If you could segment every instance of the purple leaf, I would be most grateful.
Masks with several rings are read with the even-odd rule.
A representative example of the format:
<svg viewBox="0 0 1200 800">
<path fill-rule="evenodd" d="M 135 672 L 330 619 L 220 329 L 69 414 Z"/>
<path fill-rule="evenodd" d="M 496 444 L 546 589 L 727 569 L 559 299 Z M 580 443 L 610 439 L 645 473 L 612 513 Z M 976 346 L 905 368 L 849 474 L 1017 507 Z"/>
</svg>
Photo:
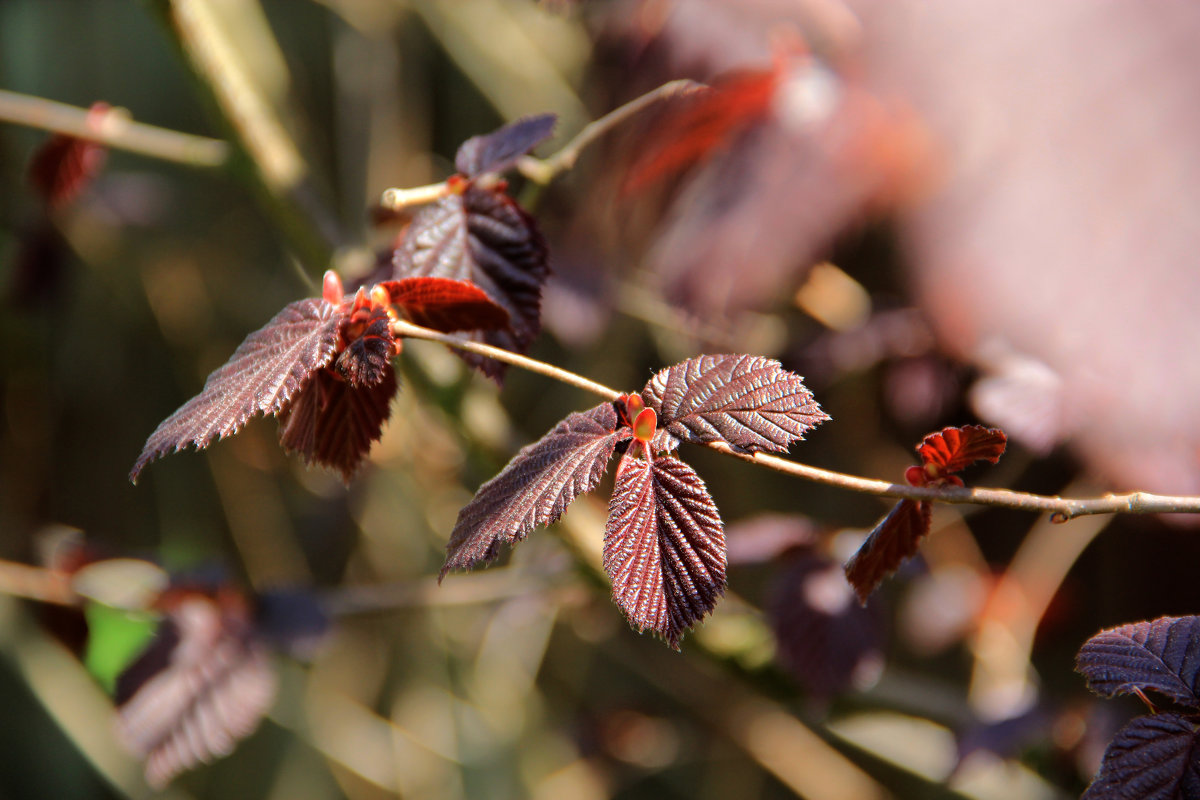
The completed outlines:
<svg viewBox="0 0 1200 800">
<path fill-rule="evenodd" d="M 193 444 L 198 450 L 241 429 L 257 413 L 277 414 L 303 386 L 315 372 L 330 363 L 335 353 L 342 315 L 337 307 L 318 299 L 306 299 L 289 304 L 262 328 L 248 336 L 225 365 L 210 374 L 201 392 L 163 421 L 149 437 L 130 474 L 130 480 L 135 483 L 144 467 L 157 458 Z"/>
<path fill-rule="evenodd" d="M 626 455 L 623 460 L 612 495 L 604 540 L 604 567 L 612 582 L 614 601 L 639 630 L 652 630 L 677 650 L 683 634 L 710 611 L 724 591 L 726 580 L 726 551 L 723 527 L 716 507 L 699 476 L 685 463 L 671 456 L 658 456 L 652 462 Z"/>
<path fill-rule="evenodd" d="M 424 276 L 439 277 L 472 282 L 509 314 L 509 326 L 497 330 L 473 334 L 473 338 L 515 352 L 524 353 L 540 331 L 541 288 L 549 272 L 546 245 L 533 219 L 503 192 L 470 185 L 460 194 L 447 197 L 417 213 L 393 258 L 393 279 Z M 491 377 L 500 378 L 505 366 L 493 360 L 465 354 L 464 359 L 480 368 Z"/>
<path fill-rule="evenodd" d="M 557 119 L 556 114 L 540 114 L 519 119 L 488 134 L 473 137 L 465 141 L 458 150 L 455 160 L 456 170 L 471 179 L 485 172 L 501 172 L 507 169 L 521 156 L 552 135 Z"/>
<path fill-rule="evenodd" d="M 540 440 L 522 449 L 499 474 L 481 486 L 472 501 L 460 511 L 447 548 L 448 557 L 441 572 L 443 578 L 450 570 L 469 568 L 480 562 L 489 562 L 496 557 L 500 542 L 511 545 L 521 540 L 535 527 L 551 524 L 561 516 L 574 498 L 595 488 L 603 474 L 617 442 L 630 436 L 628 429 L 617 430 L 618 418 L 612 403 L 605 403 L 587 411 L 571 414 Z"/>
<path fill-rule="evenodd" d="M 817 553 L 805 553 L 789 560 L 788 565 L 775 576 L 765 609 L 777 641 L 777 659 L 814 696 L 828 697 L 851 687 L 862 687 L 874 682 L 883 667 L 881 619 L 876 609 L 865 608 L 858 603 L 842 572 L 841 565 Z"/>
<path fill-rule="evenodd" d="M 1132 693 L 1147 689 L 1156 691 L 1182 705 L 1200 710 L 1200 616 L 1167 617 L 1130 624 L 1102 631 L 1089 639 L 1078 652 L 1075 668 L 1084 675 L 1091 690 L 1105 696 Z"/>
<path fill-rule="evenodd" d="M 361 464 L 372 443 L 381 437 L 383 425 L 390 413 L 390 403 L 397 390 L 395 372 L 390 362 L 384 362 L 380 381 L 374 384 L 356 386 L 327 369 L 321 370 L 279 414 L 281 446 L 287 451 L 300 453 L 307 462 L 339 470 L 348 483 Z"/>
<path fill-rule="evenodd" d="M 1200 796 L 1200 743 L 1195 720 L 1171 712 L 1135 718 L 1120 730 L 1105 752 L 1100 772 L 1084 794 L 1081 800 L 1190 800 Z"/>
<path fill-rule="evenodd" d="M 391 321 L 385 308 L 374 306 L 369 306 L 362 309 L 353 311 L 343 326 L 344 335 L 349 335 L 350 341 L 334 362 L 337 371 L 351 386 L 357 388 L 374 386 L 384 380 L 387 373 L 391 371 L 391 359 L 394 354 L 394 340 L 390 326 Z"/>
<path fill-rule="evenodd" d="M 253 627 L 242 608 L 224 609 L 207 597 L 189 594 L 172 607 L 150 646 L 118 680 L 116 699 L 118 706 L 118 735 L 131 751 L 145 759 L 145 778 L 153 788 L 162 788 L 178 773 L 230 753 L 238 741 L 253 732 L 275 697 L 276 677 L 265 650 L 253 635 Z"/>
<path fill-rule="evenodd" d="M 724 354 L 696 357 L 662 370 L 647 384 L 642 393 L 645 404 L 658 412 L 660 429 L 664 429 L 677 439 L 699 443 L 724 442 L 737 449 L 747 451 L 785 452 L 789 445 L 829 417 L 820 408 L 799 376 L 782 369 L 777 361 L 759 356 Z"/>
<path fill-rule="evenodd" d="M 846 578 L 854 589 L 860 601 L 865 604 L 868 597 L 886 577 L 896 571 L 902 563 L 916 553 L 922 539 L 929 533 L 931 520 L 932 508 L 928 502 L 903 499 L 880 521 L 845 567 Z"/>
</svg>

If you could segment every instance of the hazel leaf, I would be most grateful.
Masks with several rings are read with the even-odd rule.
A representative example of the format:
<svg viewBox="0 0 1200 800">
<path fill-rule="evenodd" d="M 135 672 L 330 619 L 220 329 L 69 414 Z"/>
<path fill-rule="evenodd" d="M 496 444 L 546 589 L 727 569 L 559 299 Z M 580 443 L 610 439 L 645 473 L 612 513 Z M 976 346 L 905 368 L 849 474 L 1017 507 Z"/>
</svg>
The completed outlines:
<svg viewBox="0 0 1200 800">
<path fill-rule="evenodd" d="M 922 540 L 930 531 L 932 508 L 929 502 L 902 499 L 893 508 L 876 526 L 845 567 L 846 578 L 853 588 L 860 602 L 865 604 L 868 598 L 885 578 L 896 571 L 903 562 L 915 555 Z"/>
<path fill-rule="evenodd" d="M 649 461 L 625 455 L 614 486 L 604 540 L 603 565 L 611 580 L 614 601 L 638 630 L 651 630 L 676 650 L 684 633 L 711 611 L 725 589 L 727 559 L 723 525 L 716 507 L 702 480 L 686 463 L 668 454 Z"/>
<path fill-rule="evenodd" d="M 927 435 L 917 449 L 927 470 L 934 466 L 938 475 L 946 475 L 958 472 L 976 461 L 983 460 L 996 463 L 1005 450 L 1007 437 L 1000 429 L 974 425 L 958 427 L 948 427 L 939 432 Z"/>
<path fill-rule="evenodd" d="M 790 445 L 829 417 L 819 406 L 799 376 L 782 369 L 778 361 L 759 356 L 735 354 L 721 354 L 696 357 L 662 370 L 643 389 L 642 396 L 646 406 L 657 411 L 659 426 L 677 439 L 700 443 L 724 442 L 741 451 L 785 452 Z"/>
<path fill-rule="evenodd" d="M 552 135 L 557 119 L 556 114 L 548 113 L 520 118 L 488 134 L 473 137 L 465 141 L 458 149 L 455 160 L 456 170 L 465 177 L 472 178 L 486 172 L 501 172 L 508 169 L 523 155 Z"/>
<path fill-rule="evenodd" d="M 380 285 L 388 291 L 391 302 L 400 307 L 406 317 L 415 324 L 443 332 L 452 332 L 466 330 L 493 330 L 505 328 L 509 325 L 509 313 L 493 301 L 482 289 L 470 282 L 436 277 L 411 277 L 395 281 L 386 281 Z"/>
<path fill-rule="evenodd" d="M 201 392 L 164 420 L 149 437 L 130 474 L 130 480 L 135 483 L 146 464 L 166 454 L 179 451 L 190 445 L 202 450 L 215 441 L 237 432 L 256 414 L 276 414 L 304 387 L 315 372 L 329 364 L 337 349 L 338 330 L 344 314 L 339 308 L 319 299 L 310 298 L 289 304 L 262 328 L 248 336 L 224 365 L 210 374 Z"/>
<path fill-rule="evenodd" d="M 1099 632 L 1084 644 L 1077 655 L 1076 668 L 1086 678 L 1089 688 L 1105 697 L 1148 690 L 1155 691 L 1186 707 L 1200 710 L 1200 616 L 1166 617 L 1124 625 Z"/>
<path fill-rule="evenodd" d="M 1200 796 L 1200 740 L 1195 719 L 1172 713 L 1162 713 L 1153 715 L 1137 717 L 1120 729 L 1106 750 L 1098 775 L 1082 796 L 1082 800 L 1190 800 Z"/>
<path fill-rule="evenodd" d="M 451 195 L 419 211 L 393 255 L 393 280 L 425 276 L 472 282 L 509 315 L 508 325 L 491 331 L 472 334 L 471 338 L 515 352 L 524 353 L 540 331 L 541 288 L 550 272 L 546 246 L 534 220 L 502 191 L 469 184 L 461 194 Z M 463 353 L 462 357 L 493 378 L 502 377 L 505 367 L 497 361 Z"/>
<path fill-rule="evenodd" d="M 378 383 L 357 386 L 328 370 L 321 370 L 279 414 L 280 444 L 286 451 L 299 453 L 307 463 L 340 470 L 344 481 L 349 482 L 361 465 L 372 444 L 382 436 L 382 428 L 390 414 L 391 400 L 398 388 L 394 367 L 386 361 Z"/>
<path fill-rule="evenodd" d="M 480 487 L 475 496 L 459 513 L 447 547 L 447 559 L 441 571 L 441 578 L 453 569 L 468 569 L 481 562 L 489 562 L 497 557 L 500 543 L 511 545 L 524 539 L 533 528 L 553 523 L 564 513 L 568 505 L 579 495 L 593 490 L 604 474 L 617 442 L 630 436 L 627 428 L 618 431 L 618 417 L 612 403 L 605 403 L 586 411 L 571 414 L 541 439 L 519 451 L 501 472 Z"/>
</svg>

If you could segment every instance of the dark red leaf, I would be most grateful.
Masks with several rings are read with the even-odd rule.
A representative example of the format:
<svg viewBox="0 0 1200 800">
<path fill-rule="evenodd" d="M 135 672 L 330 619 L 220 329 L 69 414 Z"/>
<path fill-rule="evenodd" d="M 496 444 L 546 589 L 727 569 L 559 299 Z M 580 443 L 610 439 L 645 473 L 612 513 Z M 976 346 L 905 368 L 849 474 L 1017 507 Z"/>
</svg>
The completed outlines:
<svg viewBox="0 0 1200 800">
<path fill-rule="evenodd" d="M 307 462 L 339 470 L 347 482 L 351 479 L 374 442 L 381 437 L 383 425 L 390 413 L 391 400 L 398 389 L 394 369 L 388 361 L 384 367 L 381 379 L 373 385 L 354 386 L 330 370 L 320 370 L 295 398 L 279 412 L 280 442 L 286 451 L 300 453 Z"/>
<path fill-rule="evenodd" d="M 391 321 L 385 308 L 377 306 L 368 306 L 351 312 L 341 325 L 341 339 L 347 344 L 335 362 L 335 366 L 339 374 L 354 387 L 369 387 L 380 383 L 391 370 L 391 359 L 395 354 L 394 345 L 395 341 L 390 328 Z"/>
<path fill-rule="evenodd" d="M 1105 752 L 1100 772 L 1084 794 L 1081 800 L 1193 800 L 1200 796 L 1200 740 L 1195 719 L 1171 713 L 1137 717 L 1121 729 Z"/>
<path fill-rule="evenodd" d="M 496 304 L 482 289 L 470 282 L 436 277 L 411 277 L 379 284 L 388 291 L 392 303 L 400 307 L 408 319 L 418 325 L 444 332 L 467 330 L 493 330 L 505 328 L 509 325 L 509 314 L 504 308 Z"/>
<path fill-rule="evenodd" d="M 540 330 L 541 287 L 549 273 L 546 247 L 533 219 L 503 192 L 469 185 L 462 194 L 445 198 L 417 213 L 393 258 L 393 278 L 399 280 L 409 277 L 430 276 L 471 282 L 483 290 L 489 298 L 509 314 L 509 327 L 485 333 L 473 334 L 473 338 L 515 352 L 524 353 Z M 494 378 L 502 377 L 505 367 L 498 362 L 464 353 L 463 358 Z"/>
<path fill-rule="evenodd" d="M 780 69 L 750 70 L 723 78 L 711 86 L 686 97 L 663 113 L 644 143 L 639 156 L 630 168 L 622 190 L 625 194 L 635 192 L 660 178 L 673 175 L 693 165 L 729 143 L 740 133 L 767 115 L 781 78 Z"/>
<path fill-rule="evenodd" d="M 1200 616 L 1167 617 L 1125 625 L 1102 631 L 1089 639 L 1078 652 L 1075 668 L 1084 675 L 1090 688 L 1101 695 L 1110 696 L 1152 689 L 1185 706 L 1200 710 Z"/>
<path fill-rule="evenodd" d="M 846 578 L 854 589 L 860 601 L 864 604 L 870 595 L 886 577 L 896 571 L 902 563 L 916 553 L 921 541 L 930 531 L 932 508 L 928 502 L 903 499 L 883 518 L 845 567 Z"/>
<path fill-rule="evenodd" d="M 812 695 L 827 697 L 853 687 L 862 688 L 874 681 L 882 668 L 882 622 L 875 609 L 868 609 L 856 602 L 854 593 L 846 581 L 840 565 L 824 556 L 810 552 L 794 557 L 774 578 L 765 609 L 777 641 L 777 659 Z"/>
<path fill-rule="evenodd" d="M 799 376 L 782 369 L 777 361 L 757 356 L 734 354 L 698 356 L 661 371 L 644 387 L 642 395 L 646 405 L 658 412 L 659 426 L 677 439 L 700 443 L 723 442 L 743 451 L 785 452 L 789 445 L 829 417 L 820 408 Z"/>
<path fill-rule="evenodd" d="M 995 464 L 1006 449 L 1006 437 L 1002 430 L 976 425 L 959 427 L 948 427 L 939 432 L 927 435 L 917 449 L 927 469 L 931 466 L 935 467 L 939 476 L 956 473 L 978 460 L 986 460 Z"/>
<path fill-rule="evenodd" d="M 237 742 L 254 731 L 275 697 L 276 676 L 263 646 L 253 637 L 253 628 L 243 609 L 223 609 L 209 597 L 190 594 L 168 610 L 167 616 L 150 646 L 117 681 L 118 734 L 131 751 L 145 759 L 145 778 L 152 787 L 162 788 L 177 774 L 231 752 Z"/>
<path fill-rule="evenodd" d="M 233 354 L 227 363 L 210 374 L 202 391 L 162 422 L 148 439 L 130 474 L 131 481 L 136 482 L 143 468 L 153 460 L 191 445 L 201 450 L 216 440 L 238 432 L 255 413 L 276 414 L 301 390 L 316 371 L 329 364 L 335 354 L 342 315 L 339 309 L 319 299 L 306 299 L 289 304 L 261 329 L 249 335 Z"/>
<path fill-rule="evenodd" d="M 660 456 L 651 461 L 625 456 L 614 487 L 604 539 L 604 567 L 612 582 L 614 601 L 639 630 L 652 630 L 676 650 L 684 633 L 711 611 L 726 586 L 726 552 L 723 528 L 717 509 L 700 478 L 687 464 L 671 456 Z"/>
<path fill-rule="evenodd" d="M 458 172 L 467 177 L 472 178 L 486 172 L 501 172 L 507 169 L 521 156 L 552 135 L 557 119 L 556 115 L 548 113 L 521 118 L 488 134 L 472 137 L 463 143 L 456 154 L 455 165 Z"/>
<path fill-rule="evenodd" d="M 448 557 L 441 572 L 443 578 L 450 570 L 470 568 L 480 562 L 489 562 L 496 557 L 500 543 L 513 544 L 521 540 L 535 527 L 554 523 L 574 498 L 595 488 L 603 474 L 618 441 L 629 438 L 629 429 L 618 430 L 617 413 L 610 402 L 586 411 L 571 414 L 540 440 L 522 449 L 499 474 L 481 486 L 472 501 L 460 511 L 447 548 Z"/>
<path fill-rule="evenodd" d="M 28 168 L 28 181 L 49 207 L 56 208 L 64 206 L 74 200 L 102 169 L 107 155 L 107 148 L 99 143 L 65 134 L 54 134 L 33 155 Z M 88 114 L 88 126 L 97 126 L 112 108 L 106 103 L 98 102 L 91 107 Z"/>
</svg>

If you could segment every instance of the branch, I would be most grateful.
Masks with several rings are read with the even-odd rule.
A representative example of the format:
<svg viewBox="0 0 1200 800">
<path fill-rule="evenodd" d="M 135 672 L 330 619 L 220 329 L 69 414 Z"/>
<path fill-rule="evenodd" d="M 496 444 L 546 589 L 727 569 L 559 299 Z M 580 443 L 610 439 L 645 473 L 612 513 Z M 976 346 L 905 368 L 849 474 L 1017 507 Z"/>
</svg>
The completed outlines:
<svg viewBox="0 0 1200 800">
<path fill-rule="evenodd" d="M 564 369 L 500 348 L 422 327 L 406 321 L 393 321 L 391 330 L 395 336 L 402 336 L 442 343 L 453 348 L 485 356 L 552 378 L 561 382 L 599 395 L 609 400 L 618 400 L 622 393 Z"/>
<path fill-rule="evenodd" d="M 200 168 L 217 168 L 227 165 L 232 148 L 224 141 L 170 130 L 133 121 L 128 110 L 113 108 L 96 122 L 89 110 L 46 99 L 0 89 L 0 120 L 33 128 L 65 134 L 145 156 Z"/>
<path fill-rule="evenodd" d="M 1200 496 L 1170 496 L 1138 491 L 1124 494 L 1109 494 L 1094 498 L 1067 498 L 1034 494 L 1002 489 L 955 487 L 919 487 L 856 476 L 806 465 L 768 454 L 739 452 L 721 441 L 706 446 L 721 453 L 783 473 L 821 484 L 872 495 L 956 504 L 965 504 L 1000 507 L 1051 514 L 1051 522 L 1061 523 L 1077 517 L 1100 514 L 1200 513 Z M 395 335 L 440 342 L 452 347 L 486 356 L 554 379 L 613 401 L 624 394 L 561 368 L 499 348 L 431 330 L 398 320 L 391 326 Z"/>
<path fill-rule="evenodd" d="M 517 170 L 532 182 L 543 186 L 549 184 L 562 173 L 573 167 L 584 149 L 606 133 L 646 108 L 662 100 L 682 96 L 708 88 L 704 85 L 684 78 L 666 83 L 584 126 L 579 133 L 558 151 L 544 159 L 528 156 L 522 157 L 517 163 Z M 424 186 L 407 189 L 391 187 L 382 193 L 380 204 L 385 209 L 395 211 L 436 201 L 452 193 L 453 189 L 448 180 Z"/>
<path fill-rule="evenodd" d="M 78 606 L 81 600 L 73 590 L 69 579 L 59 571 L 4 560 L 0 560 L 0 594 L 24 598 L 46 603 L 65 606 Z"/>
<path fill-rule="evenodd" d="M 544 159 L 528 156 L 518 160 L 517 169 L 529 180 L 542 185 L 548 184 L 563 172 L 573 168 L 582 151 L 596 140 L 651 105 L 664 100 L 688 95 L 706 89 L 706 85 L 687 79 L 679 79 L 664 84 L 651 91 L 632 100 L 587 125 L 570 141 L 556 153 Z"/>
</svg>

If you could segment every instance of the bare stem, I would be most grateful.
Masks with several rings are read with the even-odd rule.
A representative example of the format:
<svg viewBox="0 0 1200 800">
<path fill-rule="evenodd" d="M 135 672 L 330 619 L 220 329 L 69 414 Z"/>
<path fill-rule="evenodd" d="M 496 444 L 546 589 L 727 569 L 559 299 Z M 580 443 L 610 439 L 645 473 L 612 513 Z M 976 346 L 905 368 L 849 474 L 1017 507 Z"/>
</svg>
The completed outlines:
<svg viewBox="0 0 1200 800">
<path fill-rule="evenodd" d="M 425 328 L 406 321 L 396 321 L 392 323 L 393 335 L 439 342 L 457 349 L 488 357 L 552 378 L 561 382 L 599 395 L 609 400 L 615 400 L 623 396 L 620 392 L 571 372 L 537 360 L 500 348 Z"/>
<path fill-rule="evenodd" d="M 0 560 L 0 593 L 10 596 L 21 597 L 47 603 L 66 606 L 77 606 L 80 600 L 71 587 L 68 579 L 60 572 L 40 567 Z"/>
<path fill-rule="evenodd" d="M 194 167 L 211 168 L 224 166 L 229 159 L 229 144 L 220 140 L 169 130 L 134 121 L 125 109 L 113 109 L 97 123 L 88 109 L 0 89 L 0 120 L 56 133 L 63 133 L 141 155 Z"/>
<path fill-rule="evenodd" d="M 645 94 L 638 97 L 584 126 L 576 136 L 557 152 L 544 159 L 527 156 L 518 161 L 517 167 L 524 176 L 538 184 L 545 185 L 554 180 L 559 174 L 572 168 L 585 148 L 616 127 L 648 107 L 662 100 L 686 95 L 703 89 L 704 85 L 691 80 L 681 79 L 668 82 Z"/>
<path fill-rule="evenodd" d="M 1051 522 L 1064 522 L 1076 517 L 1100 514 L 1200 513 L 1200 496 L 1170 496 L 1138 491 L 1124 494 L 1109 494 L 1093 498 L 1069 498 L 1033 494 L 1002 489 L 955 487 L 919 487 L 862 477 L 806 465 L 768 454 L 737 451 L 724 442 L 707 443 L 708 448 L 739 459 L 820 484 L 872 495 L 956 504 L 982 505 L 1051 514 Z M 484 355 L 594 393 L 609 400 L 619 399 L 622 393 L 561 368 L 498 348 L 434 331 L 402 321 L 393 323 L 393 334 L 439 342 L 459 349 Z"/>
</svg>

